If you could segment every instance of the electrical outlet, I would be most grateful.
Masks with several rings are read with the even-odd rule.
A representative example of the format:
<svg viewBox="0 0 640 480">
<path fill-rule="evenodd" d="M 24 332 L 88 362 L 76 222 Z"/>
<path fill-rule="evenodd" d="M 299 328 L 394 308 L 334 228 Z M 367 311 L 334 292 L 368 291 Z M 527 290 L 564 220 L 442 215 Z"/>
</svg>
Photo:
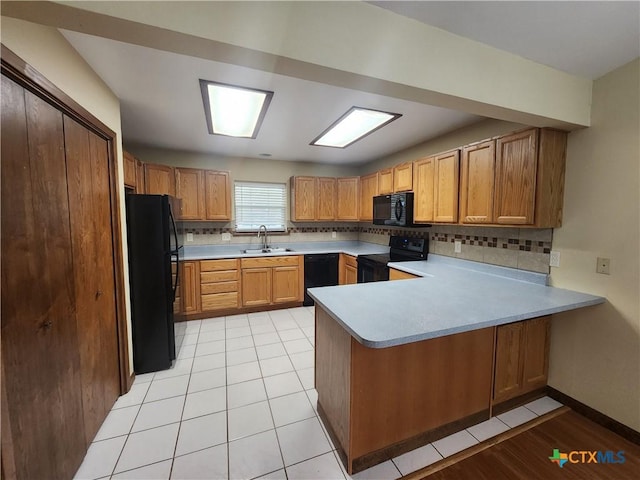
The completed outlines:
<svg viewBox="0 0 640 480">
<path fill-rule="evenodd" d="M 597 260 L 596 272 L 602 274 L 610 275 L 610 258 L 598 257 Z"/>
<path fill-rule="evenodd" d="M 336 231 L 332 231 L 332 238 L 336 238 L 337 237 L 337 233 Z"/>
<path fill-rule="evenodd" d="M 227 232 L 221 234 L 221 240 L 224 241 L 230 241 L 231 239 L 231 234 Z"/>
<path fill-rule="evenodd" d="M 461 240 L 455 240 L 454 243 L 454 252 L 457 253 L 461 253 L 461 246 L 462 244 Z"/>
<path fill-rule="evenodd" d="M 560 252 L 556 251 L 551 251 L 550 254 L 550 258 L 549 265 L 553 267 L 560 267 Z"/>
<path fill-rule="evenodd" d="M 193 233 L 187 233 L 186 236 L 186 241 L 189 242 L 193 242 Z"/>
</svg>

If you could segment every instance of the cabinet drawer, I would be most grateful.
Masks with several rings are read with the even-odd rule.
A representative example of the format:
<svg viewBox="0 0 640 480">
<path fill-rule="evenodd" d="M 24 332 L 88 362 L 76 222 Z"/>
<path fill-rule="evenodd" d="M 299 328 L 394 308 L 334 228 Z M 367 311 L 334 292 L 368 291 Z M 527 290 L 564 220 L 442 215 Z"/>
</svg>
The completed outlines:
<svg viewBox="0 0 640 480">
<path fill-rule="evenodd" d="M 232 270 L 238 268 L 238 259 L 223 259 L 221 260 L 204 260 L 200 262 L 200 268 L 201 272 L 217 271 L 226 270 Z"/>
<path fill-rule="evenodd" d="M 201 284 L 201 295 L 218 293 L 237 292 L 238 290 L 238 281 L 227 281 L 229 282 L 209 283 Z"/>
<path fill-rule="evenodd" d="M 207 311 L 225 309 L 238 307 L 238 292 L 229 292 L 227 293 L 220 293 L 201 295 L 202 310 Z"/>
<path fill-rule="evenodd" d="M 293 256 L 271 257 L 249 258 L 245 258 L 241 259 L 241 264 L 242 268 L 260 268 L 265 267 L 288 266 L 292 266 L 299 265 L 299 256 Z"/>
<path fill-rule="evenodd" d="M 349 255 L 344 254 L 345 261 L 345 265 L 355 267 L 353 268 L 357 268 L 357 261 L 356 257 Z"/>
<path fill-rule="evenodd" d="M 234 280 L 238 280 L 238 270 L 227 270 L 223 271 L 201 272 L 201 284 L 210 283 L 231 281 Z"/>
</svg>

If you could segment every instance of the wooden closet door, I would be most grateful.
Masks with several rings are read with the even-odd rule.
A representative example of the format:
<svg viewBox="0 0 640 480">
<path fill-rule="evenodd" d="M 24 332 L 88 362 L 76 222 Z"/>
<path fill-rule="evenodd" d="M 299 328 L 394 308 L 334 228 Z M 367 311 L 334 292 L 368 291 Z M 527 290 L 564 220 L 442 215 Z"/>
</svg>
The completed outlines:
<svg viewBox="0 0 640 480">
<path fill-rule="evenodd" d="M 2 203 L 1 238 L 2 260 L 1 306 L 3 418 L 2 441 L 4 471 L 6 445 L 16 453 L 10 461 L 18 478 L 72 478 L 86 451 L 85 445 L 76 321 L 74 308 L 75 291 L 64 146 L 63 114 L 2 75 L 1 199 Z"/>
<path fill-rule="evenodd" d="M 111 236 L 110 198 L 107 142 L 65 115 L 64 120 L 65 149 L 67 166 L 72 245 L 74 261 L 76 305 L 84 420 L 84 432 L 87 445 L 91 442 L 119 395 L 119 380 L 115 301 L 115 285 L 113 251 Z"/>
</svg>

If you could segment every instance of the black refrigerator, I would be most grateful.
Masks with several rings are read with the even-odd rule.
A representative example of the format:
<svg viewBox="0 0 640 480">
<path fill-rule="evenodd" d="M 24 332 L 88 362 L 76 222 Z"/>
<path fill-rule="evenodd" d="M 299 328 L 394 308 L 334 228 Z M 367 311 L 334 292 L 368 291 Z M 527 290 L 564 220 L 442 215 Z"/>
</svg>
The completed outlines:
<svg viewBox="0 0 640 480">
<path fill-rule="evenodd" d="M 174 214 L 179 206 L 178 200 L 167 195 L 155 195 L 127 194 L 126 199 L 127 233 L 129 258 L 129 274 L 132 320 L 133 360 L 135 373 L 139 374 L 169 369 L 175 357 L 175 341 L 173 308 L 179 277 L 179 264 L 182 253 Z"/>
</svg>

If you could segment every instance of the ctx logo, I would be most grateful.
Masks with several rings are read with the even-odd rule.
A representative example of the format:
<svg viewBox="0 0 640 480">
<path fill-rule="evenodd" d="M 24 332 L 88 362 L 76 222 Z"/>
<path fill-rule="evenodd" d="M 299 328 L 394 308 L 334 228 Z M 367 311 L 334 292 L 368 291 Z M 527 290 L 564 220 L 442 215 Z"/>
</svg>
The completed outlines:
<svg viewBox="0 0 640 480">
<path fill-rule="evenodd" d="M 614 451 L 572 451 L 568 453 L 562 453 L 557 449 L 553 449 L 553 455 L 549 459 L 561 468 L 568 462 L 573 464 L 582 463 L 611 464 L 621 464 L 625 462 L 624 451 L 612 452 Z"/>
</svg>

